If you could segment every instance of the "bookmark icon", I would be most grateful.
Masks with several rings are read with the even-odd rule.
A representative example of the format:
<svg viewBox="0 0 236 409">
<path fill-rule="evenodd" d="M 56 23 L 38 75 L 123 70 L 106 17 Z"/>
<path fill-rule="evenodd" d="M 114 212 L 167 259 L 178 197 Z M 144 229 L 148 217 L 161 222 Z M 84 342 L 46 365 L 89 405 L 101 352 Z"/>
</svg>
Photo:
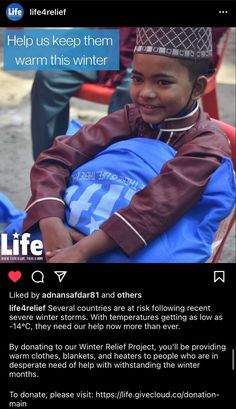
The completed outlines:
<svg viewBox="0 0 236 409">
<path fill-rule="evenodd" d="M 218 281 L 220 281 L 224 283 L 225 283 L 225 271 L 214 271 L 214 283 Z"/>
<path fill-rule="evenodd" d="M 61 283 L 67 273 L 67 271 L 54 271 L 54 272 L 58 277 L 59 282 Z"/>
</svg>

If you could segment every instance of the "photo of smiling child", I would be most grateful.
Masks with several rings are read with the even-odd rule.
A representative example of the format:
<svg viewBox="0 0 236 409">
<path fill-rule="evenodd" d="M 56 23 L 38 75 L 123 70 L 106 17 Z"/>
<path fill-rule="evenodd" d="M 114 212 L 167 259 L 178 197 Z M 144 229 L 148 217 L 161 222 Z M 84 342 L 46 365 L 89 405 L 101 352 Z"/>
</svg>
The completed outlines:
<svg viewBox="0 0 236 409">
<path fill-rule="evenodd" d="M 200 108 L 199 101 L 205 91 L 212 53 L 212 29 L 208 27 L 139 27 L 136 33 L 130 92 L 133 103 L 104 117 L 94 124 L 84 126 L 71 136 L 58 136 L 51 147 L 40 154 L 31 170 L 31 184 L 32 196 L 26 208 L 23 232 L 30 232 L 32 239 L 43 239 L 45 259 L 48 263 L 112 262 L 133 263 L 206 262 L 211 260 L 216 250 L 215 238 L 227 217 L 231 214 L 235 204 L 235 188 L 230 146 L 224 131 Z"/>
<path fill-rule="evenodd" d="M 166 262 L 170 256 L 169 251 L 163 256 L 169 238 L 164 235 L 189 213 L 188 230 L 192 230 L 191 238 L 202 234 L 198 229 L 202 219 L 206 223 L 207 239 L 213 240 L 219 224 L 232 210 L 234 203 L 233 169 L 230 161 L 231 151 L 226 135 L 201 109 L 198 103 L 207 85 L 207 76 L 212 50 L 212 32 L 210 27 L 142 27 L 137 29 L 137 36 L 134 54 L 131 89 L 132 104 L 103 118 L 94 125 L 83 126 L 73 137 L 59 136 L 51 147 L 40 155 L 32 169 L 31 176 L 32 196 L 27 207 L 27 216 L 24 222 L 24 232 L 38 224 L 42 234 L 47 262 L 85 262 L 99 255 L 117 251 L 133 262 L 142 262 L 144 256 L 145 261 Z M 222 186 L 212 186 L 218 190 L 219 217 L 210 214 L 210 205 L 204 215 L 200 209 L 200 220 L 192 211 L 202 198 L 212 176 L 223 171 Z M 200 262 L 211 256 L 211 242 L 204 243 L 204 233 L 202 239 L 203 254 L 198 250 L 199 240 L 195 243 Z M 192 255 L 195 251 L 186 249 L 178 259 L 180 248 L 174 250 L 173 261 L 189 261 L 188 252 Z M 145 175 L 145 160 L 150 168 L 163 154 L 163 159 L 152 174 Z M 130 156 L 141 158 L 142 154 L 142 180 Z M 178 235 L 183 246 L 183 237 L 188 242 L 185 225 L 182 232 L 174 232 L 175 242 Z M 154 259 L 148 252 L 153 243 L 157 243 Z M 121 157 L 125 158 L 125 151 L 130 153 L 123 165 Z M 224 192 L 228 199 L 225 204 Z M 224 186 L 229 186 L 226 194 Z M 160 145 L 165 154 L 161 153 Z"/>
</svg>

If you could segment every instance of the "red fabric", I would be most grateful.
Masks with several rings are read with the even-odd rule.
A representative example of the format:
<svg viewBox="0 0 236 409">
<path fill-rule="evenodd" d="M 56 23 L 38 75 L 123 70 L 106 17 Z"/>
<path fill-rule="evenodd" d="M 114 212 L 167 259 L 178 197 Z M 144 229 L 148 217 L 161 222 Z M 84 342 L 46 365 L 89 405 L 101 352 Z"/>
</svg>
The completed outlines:
<svg viewBox="0 0 236 409">
<path fill-rule="evenodd" d="M 212 27 L 212 35 L 213 51 L 213 55 L 211 61 L 211 62 L 215 68 L 216 67 L 219 55 L 218 49 L 219 43 L 221 38 L 227 30 L 229 28 L 227 27 Z"/>
</svg>

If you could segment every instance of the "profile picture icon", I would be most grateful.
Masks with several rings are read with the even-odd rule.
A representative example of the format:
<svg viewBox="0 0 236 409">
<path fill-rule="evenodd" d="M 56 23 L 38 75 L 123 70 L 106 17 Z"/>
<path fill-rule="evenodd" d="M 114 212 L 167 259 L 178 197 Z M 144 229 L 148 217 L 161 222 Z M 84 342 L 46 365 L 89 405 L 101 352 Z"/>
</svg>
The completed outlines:
<svg viewBox="0 0 236 409">
<path fill-rule="evenodd" d="M 6 15 L 9 20 L 13 21 L 17 21 L 21 19 L 23 19 L 22 18 L 24 14 L 24 10 L 22 6 L 18 3 L 11 3 L 11 4 L 7 6 L 6 11 Z"/>
</svg>

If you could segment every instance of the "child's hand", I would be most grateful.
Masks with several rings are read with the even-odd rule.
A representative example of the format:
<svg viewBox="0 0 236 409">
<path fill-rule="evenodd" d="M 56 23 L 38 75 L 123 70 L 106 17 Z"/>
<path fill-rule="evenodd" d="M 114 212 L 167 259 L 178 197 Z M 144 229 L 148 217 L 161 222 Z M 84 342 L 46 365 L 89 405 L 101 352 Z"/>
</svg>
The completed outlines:
<svg viewBox="0 0 236 409">
<path fill-rule="evenodd" d="M 44 252 L 52 251 L 72 246 L 74 242 L 81 240 L 84 236 L 78 232 L 70 228 L 65 227 L 61 219 L 56 217 L 50 217 L 43 219 L 39 222 L 44 244 Z"/>
<path fill-rule="evenodd" d="M 66 227 L 66 228 L 68 231 L 73 242 L 73 244 L 77 243 L 78 242 L 85 237 L 83 234 L 77 231 L 72 228 L 70 228 Z"/>
<path fill-rule="evenodd" d="M 100 229 L 89 236 L 85 237 L 72 246 L 60 250 L 50 251 L 46 252 L 46 258 L 49 263 L 83 263 L 88 261 L 92 257 L 110 250 L 116 247 L 116 243 Z"/>
<path fill-rule="evenodd" d="M 78 244 L 63 249 L 46 252 L 46 258 L 48 263 L 84 263 L 88 260 L 86 260 L 84 255 L 80 253 Z"/>
</svg>

